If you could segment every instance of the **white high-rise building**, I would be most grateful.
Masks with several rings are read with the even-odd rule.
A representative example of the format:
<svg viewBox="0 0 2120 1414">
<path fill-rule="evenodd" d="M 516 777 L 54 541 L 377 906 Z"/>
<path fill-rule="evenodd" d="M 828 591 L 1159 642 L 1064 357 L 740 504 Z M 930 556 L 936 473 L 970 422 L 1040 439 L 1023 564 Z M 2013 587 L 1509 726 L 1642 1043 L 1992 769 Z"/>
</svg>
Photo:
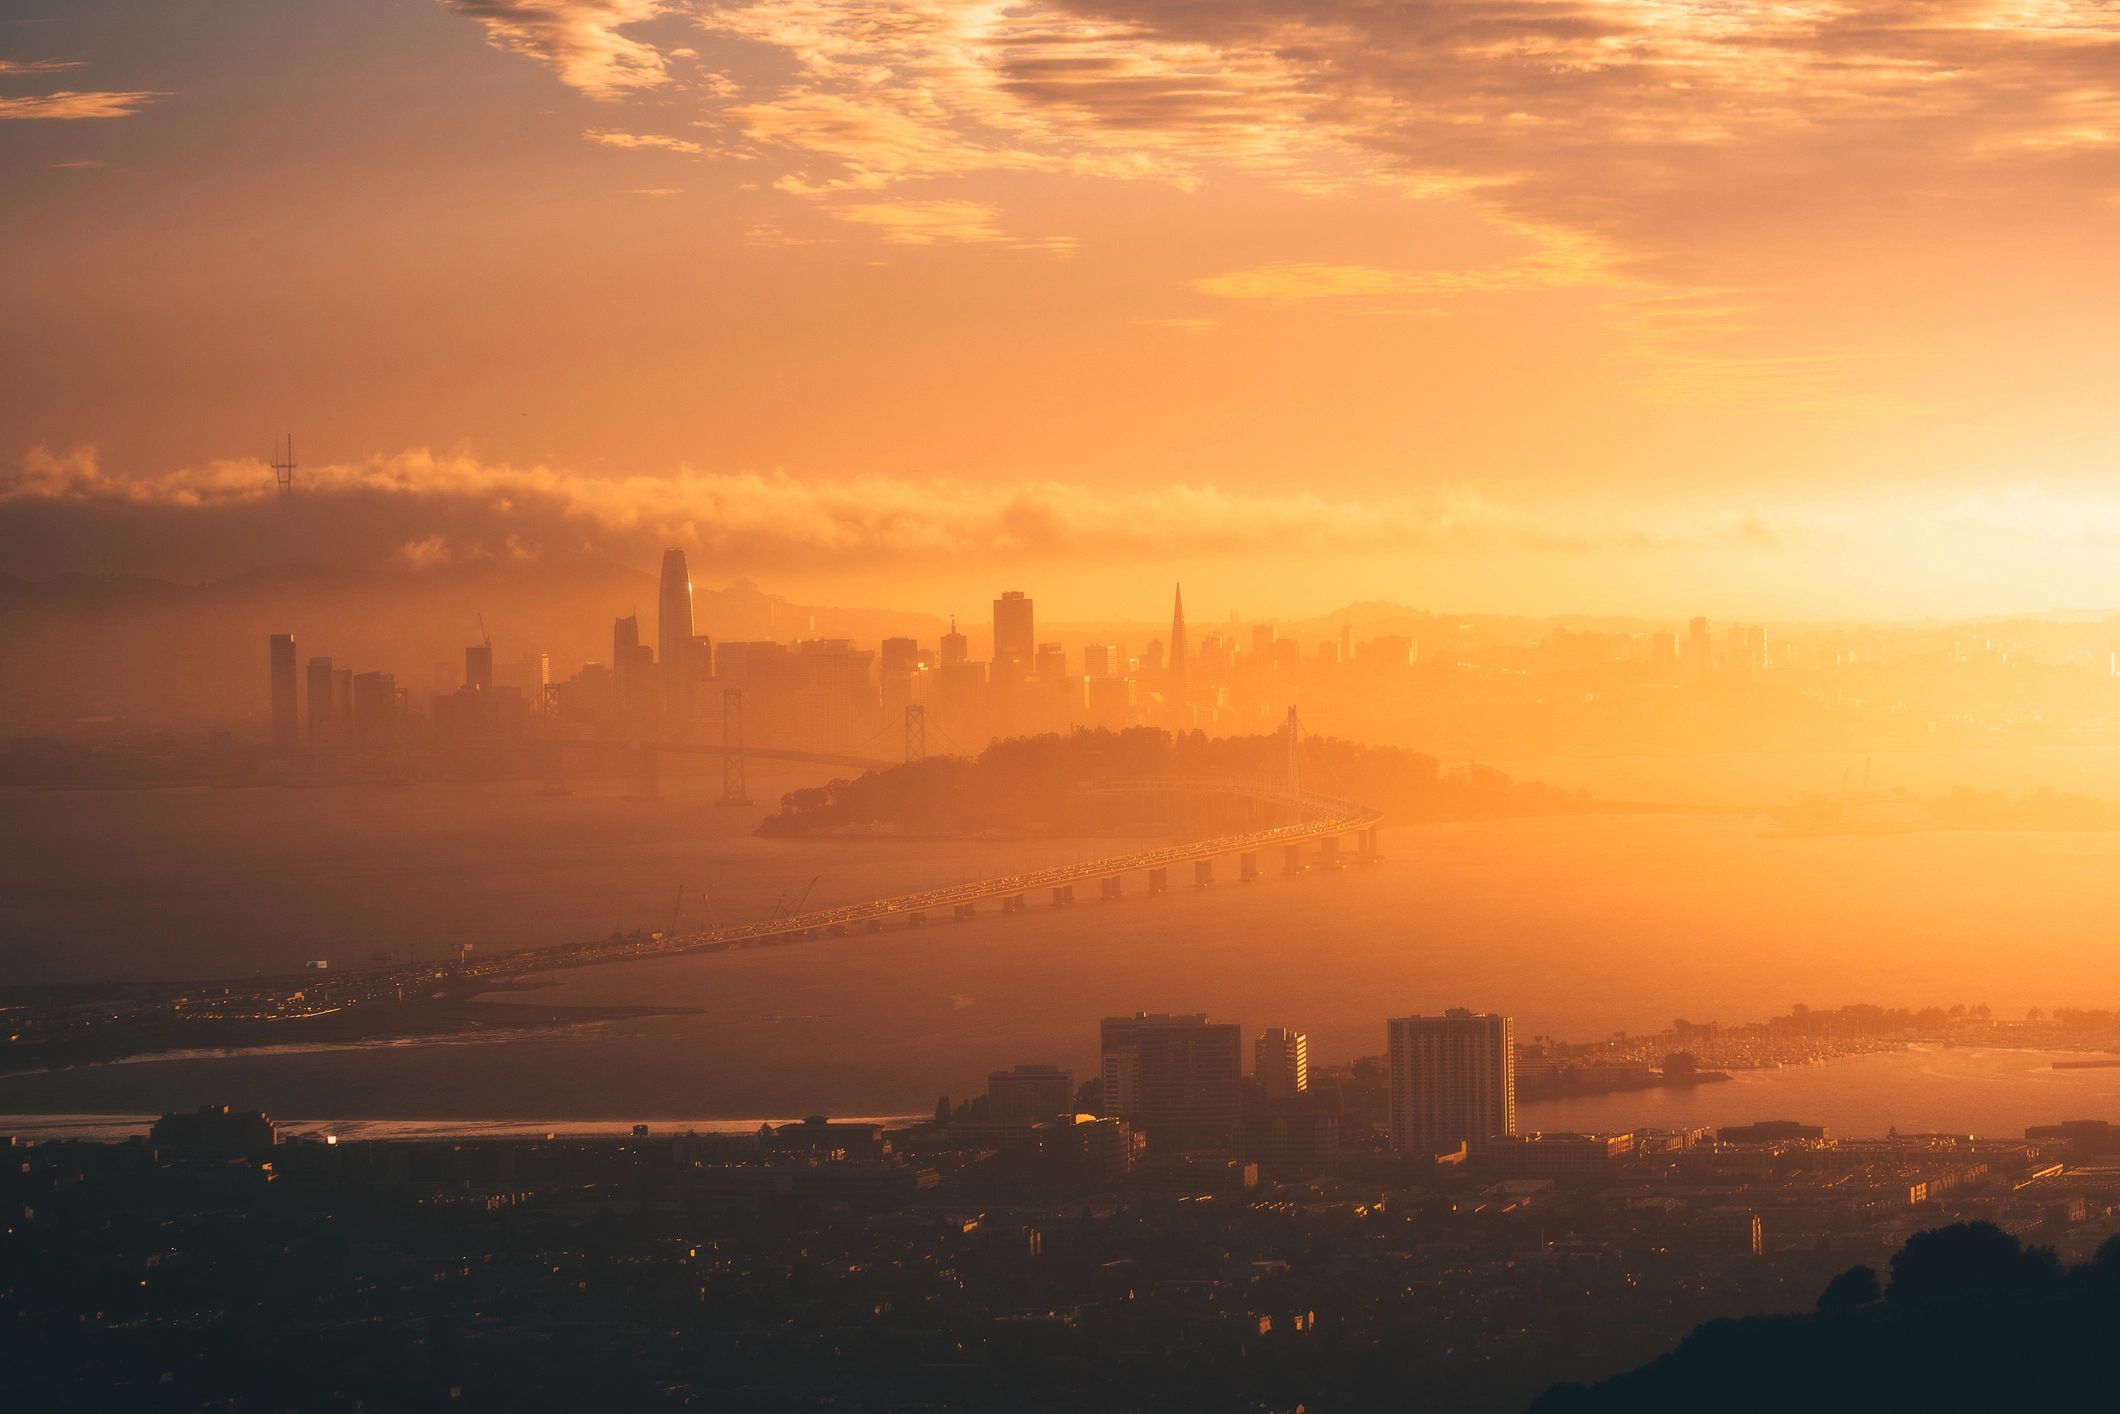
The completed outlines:
<svg viewBox="0 0 2120 1414">
<path fill-rule="evenodd" d="M 1392 1147 L 1400 1152 L 1434 1154 L 1452 1151 L 1461 1143 L 1475 1150 L 1493 1137 L 1515 1132 L 1515 1085 L 1512 1023 L 1509 1017 L 1454 1008 L 1439 1016 L 1410 1016 L 1388 1020 L 1389 1110 Z"/>
</svg>

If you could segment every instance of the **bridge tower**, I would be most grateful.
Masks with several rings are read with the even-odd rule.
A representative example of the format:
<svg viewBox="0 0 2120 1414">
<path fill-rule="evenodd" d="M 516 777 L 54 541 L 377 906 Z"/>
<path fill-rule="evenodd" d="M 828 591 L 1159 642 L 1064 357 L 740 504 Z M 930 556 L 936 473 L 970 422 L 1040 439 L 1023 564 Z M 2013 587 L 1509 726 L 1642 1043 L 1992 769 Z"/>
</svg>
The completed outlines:
<svg viewBox="0 0 2120 1414">
<path fill-rule="evenodd" d="M 908 704 L 904 710 L 904 760 L 909 763 L 924 759 L 926 753 L 925 742 L 925 723 L 924 704 Z"/>
<path fill-rule="evenodd" d="M 743 689 L 732 687 L 723 689 L 724 788 L 720 804 L 726 806 L 745 806 L 751 803 L 748 797 L 743 717 L 744 698 Z"/>
</svg>

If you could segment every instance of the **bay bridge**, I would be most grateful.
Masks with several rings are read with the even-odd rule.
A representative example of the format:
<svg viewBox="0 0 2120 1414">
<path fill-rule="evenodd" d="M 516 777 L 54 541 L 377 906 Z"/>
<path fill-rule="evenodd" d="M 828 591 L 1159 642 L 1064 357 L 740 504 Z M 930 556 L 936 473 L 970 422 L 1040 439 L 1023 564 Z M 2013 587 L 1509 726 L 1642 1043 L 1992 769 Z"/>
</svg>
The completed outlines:
<svg viewBox="0 0 2120 1414">
<path fill-rule="evenodd" d="M 1325 865 L 1375 862 L 1381 812 L 1365 804 L 1302 789 L 1299 772 L 1300 724 L 1292 708 L 1283 731 L 1288 745 L 1275 780 L 1180 778 L 1091 780 L 1077 787 L 1084 794 L 1141 796 L 1156 804 L 1176 826 L 1177 807 L 1204 795 L 1239 803 L 1256 818 L 1257 828 L 849 904 L 684 932 L 637 935 L 593 943 L 513 952 L 477 963 L 465 958 L 455 973 L 465 978 L 599 964 L 641 957 L 713 951 L 883 930 L 890 923 L 916 927 L 934 919 L 967 920 L 989 904 L 1006 914 L 1023 912 L 1033 901 L 1068 908 L 1093 887 L 1099 899 L 1123 898 L 1130 877 L 1151 896 L 1169 892 L 1174 878 L 1200 889 L 1217 883 L 1217 865 L 1230 860 L 1238 883 L 1260 878 L 1262 857 L 1290 874 L 1307 867 L 1306 849 Z M 877 768 L 895 764 L 856 756 L 743 747 L 740 737 L 731 744 L 642 741 L 627 745 L 646 761 L 663 752 L 722 754 L 738 783 L 744 756 Z M 908 760 L 920 742 L 909 712 Z"/>
<path fill-rule="evenodd" d="M 846 934 L 858 928 L 875 933 L 892 919 L 916 926 L 934 917 L 961 920 L 974 916 L 982 903 L 997 903 L 1003 913 L 1023 912 L 1032 898 L 1049 899 L 1052 907 L 1072 907 L 1079 888 L 1095 885 L 1102 900 L 1122 898 L 1127 877 L 1138 875 L 1151 896 L 1169 891 L 1173 869 L 1197 888 L 1215 884 L 1217 862 L 1233 858 L 1240 883 L 1259 878 L 1261 858 L 1278 852 L 1285 874 L 1303 869 L 1305 845 L 1316 845 L 1324 863 L 1338 863 L 1345 857 L 1344 843 L 1352 839 L 1357 862 L 1376 860 L 1379 813 L 1358 804 L 1314 796 L 1278 799 L 1246 790 L 1192 780 L 1116 784 L 1099 790 L 1146 792 L 1165 790 L 1228 792 L 1290 807 L 1299 819 L 1272 827 L 1094 859 L 716 929 L 659 937 L 638 944 L 627 954 L 687 952 Z"/>
</svg>

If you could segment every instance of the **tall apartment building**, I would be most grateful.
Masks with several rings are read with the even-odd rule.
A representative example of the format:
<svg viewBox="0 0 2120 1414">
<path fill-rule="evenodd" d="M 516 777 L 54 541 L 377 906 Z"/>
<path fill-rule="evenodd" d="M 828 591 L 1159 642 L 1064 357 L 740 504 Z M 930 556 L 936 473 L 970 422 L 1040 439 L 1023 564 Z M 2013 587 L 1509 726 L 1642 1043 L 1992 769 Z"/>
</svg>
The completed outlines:
<svg viewBox="0 0 2120 1414">
<path fill-rule="evenodd" d="M 1394 1150 L 1431 1155 L 1455 1149 L 1461 1143 L 1477 1150 L 1491 1137 L 1515 1132 L 1515 1085 L 1512 1023 L 1509 1017 L 1454 1008 L 1439 1016 L 1410 1016 L 1388 1020 L 1390 1131 Z"/>
<path fill-rule="evenodd" d="M 1075 1090 L 1072 1071 L 1051 1065 L 1019 1065 L 1010 1070 L 990 1072 L 987 1086 L 987 1121 L 991 1124 L 1030 1126 L 1073 1114 Z"/>
<path fill-rule="evenodd" d="M 1242 1061 L 1241 1027 L 1234 1023 L 1210 1023 L 1204 1014 L 1179 1015 L 1139 1013 L 1131 1017 L 1105 1018 L 1100 1025 L 1105 1116 L 1124 1119 L 1145 1135 L 1152 1150 L 1164 1151 L 1226 1147 L 1235 1142 Z"/>
<path fill-rule="evenodd" d="M 1287 1099 L 1308 1090 L 1307 1054 L 1307 1038 L 1304 1033 L 1273 1027 L 1259 1036 L 1255 1042 L 1254 1074 L 1268 1100 Z"/>
</svg>

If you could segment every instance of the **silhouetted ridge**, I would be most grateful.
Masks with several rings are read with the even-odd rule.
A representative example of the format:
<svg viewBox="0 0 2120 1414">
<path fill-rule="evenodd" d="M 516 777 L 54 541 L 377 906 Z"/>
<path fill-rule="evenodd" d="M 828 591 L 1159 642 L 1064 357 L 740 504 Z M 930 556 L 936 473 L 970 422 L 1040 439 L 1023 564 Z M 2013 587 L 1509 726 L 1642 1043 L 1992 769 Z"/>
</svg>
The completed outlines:
<svg viewBox="0 0 2120 1414">
<path fill-rule="evenodd" d="M 2077 1408 L 2111 1408 L 2120 1398 L 2120 1366 L 2111 1344 L 2120 1327 L 2120 1237 L 2109 1239 L 2089 1262 L 2065 1270 L 2051 1249 L 2030 1248 L 1990 1223 L 1974 1221 L 1918 1233 L 1892 1258 L 1890 1283 L 1881 1289 L 1875 1271 L 1859 1265 L 1834 1278 L 1821 1295 L 1815 1315 L 1755 1317 L 1706 1323 L 1670 1353 L 1638 1369 L 1589 1387 L 1558 1385 L 1532 1404 L 1530 1414 L 1572 1414 L 1612 1410 L 1997 1410 L 2062 1403 Z"/>
</svg>

